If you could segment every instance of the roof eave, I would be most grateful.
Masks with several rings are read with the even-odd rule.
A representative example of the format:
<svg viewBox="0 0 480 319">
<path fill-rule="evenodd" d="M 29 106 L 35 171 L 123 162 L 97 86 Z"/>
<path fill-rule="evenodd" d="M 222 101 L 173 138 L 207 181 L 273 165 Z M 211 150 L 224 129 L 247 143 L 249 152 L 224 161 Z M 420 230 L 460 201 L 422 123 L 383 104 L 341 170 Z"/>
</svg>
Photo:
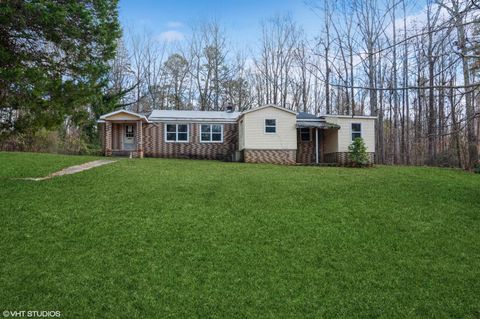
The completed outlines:
<svg viewBox="0 0 480 319">
<path fill-rule="evenodd" d="M 165 122 L 169 121 L 174 122 L 172 121 L 183 122 L 208 122 L 229 123 L 236 123 L 238 119 L 239 118 L 191 118 L 171 117 L 150 117 L 149 120 L 151 122 L 161 122 L 165 121 Z"/>
<path fill-rule="evenodd" d="M 276 108 L 276 109 L 287 112 L 292 114 L 297 115 L 297 112 L 275 105 L 271 104 L 266 104 L 268 105 L 265 105 L 255 108 L 242 112 L 241 116 L 245 115 L 246 114 L 254 112 L 270 107 Z"/>
<path fill-rule="evenodd" d="M 344 118 L 361 119 L 377 119 L 378 117 L 379 116 L 374 116 L 356 115 L 341 115 L 328 114 L 319 116 L 321 118 Z"/>
</svg>

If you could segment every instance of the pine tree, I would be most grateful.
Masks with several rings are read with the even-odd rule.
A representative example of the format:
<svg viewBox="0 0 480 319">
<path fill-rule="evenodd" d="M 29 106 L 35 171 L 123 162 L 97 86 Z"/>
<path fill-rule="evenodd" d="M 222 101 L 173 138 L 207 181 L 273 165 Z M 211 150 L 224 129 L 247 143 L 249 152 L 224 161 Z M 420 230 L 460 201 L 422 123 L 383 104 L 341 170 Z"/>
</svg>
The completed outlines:
<svg viewBox="0 0 480 319">
<path fill-rule="evenodd" d="M 364 142 L 362 138 L 358 137 L 356 138 L 355 138 L 351 145 L 350 144 L 348 148 L 349 150 L 349 158 L 353 165 L 361 167 L 369 164 L 369 160 L 368 155 L 366 151 L 366 147 Z"/>
<path fill-rule="evenodd" d="M 108 82 L 109 61 L 114 59 L 117 41 L 121 33 L 117 11 L 118 0 L 70 0 L 66 1 L 54 0 L 38 0 L 28 1 L 12 0 L 0 1 L 0 137 L 15 133 L 34 132 L 41 128 L 51 129 L 60 126 L 67 116 L 80 124 L 88 117 L 95 105 L 100 105 Z"/>
</svg>

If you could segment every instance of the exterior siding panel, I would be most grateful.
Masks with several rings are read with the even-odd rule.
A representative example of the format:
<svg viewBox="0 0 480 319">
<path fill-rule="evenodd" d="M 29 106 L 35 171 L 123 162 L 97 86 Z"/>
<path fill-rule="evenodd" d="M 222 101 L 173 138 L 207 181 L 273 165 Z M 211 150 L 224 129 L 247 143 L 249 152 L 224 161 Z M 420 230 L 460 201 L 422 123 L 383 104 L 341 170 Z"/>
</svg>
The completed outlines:
<svg viewBox="0 0 480 319">
<path fill-rule="evenodd" d="M 375 120 L 371 118 L 346 118 L 328 117 L 326 121 L 340 125 L 340 129 L 338 131 L 337 146 L 335 150 L 335 139 L 333 136 L 332 144 L 329 148 L 328 152 L 348 152 L 348 146 L 352 143 L 351 134 L 351 123 L 361 123 L 361 134 L 367 148 L 367 152 L 375 152 Z"/>
<path fill-rule="evenodd" d="M 273 107 L 258 110 L 253 112 L 245 113 L 241 119 L 244 121 L 243 136 L 244 149 L 263 149 L 268 150 L 275 149 L 284 150 L 289 149 L 296 150 L 297 146 L 296 129 L 296 115 Z M 276 119 L 276 133 L 272 134 L 265 133 L 265 119 Z"/>
</svg>

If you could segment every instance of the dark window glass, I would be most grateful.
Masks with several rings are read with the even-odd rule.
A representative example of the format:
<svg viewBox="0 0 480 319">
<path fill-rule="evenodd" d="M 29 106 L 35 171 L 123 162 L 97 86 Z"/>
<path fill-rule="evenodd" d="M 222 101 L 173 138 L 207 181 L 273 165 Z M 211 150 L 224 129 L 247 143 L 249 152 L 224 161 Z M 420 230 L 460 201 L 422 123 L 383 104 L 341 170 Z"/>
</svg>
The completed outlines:
<svg viewBox="0 0 480 319">
<path fill-rule="evenodd" d="M 352 123 L 352 131 L 359 132 L 361 131 L 361 124 L 359 123 Z"/>
<path fill-rule="evenodd" d="M 352 133 L 352 140 L 355 140 L 357 138 L 361 138 L 361 133 Z"/>
<path fill-rule="evenodd" d="M 167 124 L 167 132 L 175 132 L 176 130 L 176 125 L 172 124 Z"/>
<path fill-rule="evenodd" d="M 300 133 L 302 142 L 303 141 L 310 141 L 310 129 L 308 128 L 301 128 Z"/>
<path fill-rule="evenodd" d="M 188 126 L 184 124 L 180 125 L 178 125 L 178 132 L 182 132 L 186 133 L 188 130 Z"/>
<path fill-rule="evenodd" d="M 201 125 L 201 130 L 200 141 L 203 142 L 221 142 L 223 138 L 223 134 L 222 125 L 216 124 L 205 124 Z"/>
<path fill-rule="evenodd" d="M 356 139 L 357 138 L 361 138 L 361 124 L 359 123 L 352 123 L 351 126 L 352 137 L 352 141 Z"/>
<path fill-rule="evenodd" d="M 134 130 L 132 125 L 127 125 L 126 127 L 125 134 L 127 138 L 131 138 L 134 137 Z"/>
<path fill-rule="evenodd" d="M 188 137 L 187 133 L 178 133 L 178 141 L 187 141 Z"/>
<path fill-rule="evenodd" d="M 276 120 L 274 119 L 266 119 L 265 122 L 265 132 L 268 133 L 275 133 L 276 131 Z"/>
<path fill-rule="evenodd" d="M 176 139 L 176 133 L 167 133 L 167 141 L 175 141 Z"/>
</svg>

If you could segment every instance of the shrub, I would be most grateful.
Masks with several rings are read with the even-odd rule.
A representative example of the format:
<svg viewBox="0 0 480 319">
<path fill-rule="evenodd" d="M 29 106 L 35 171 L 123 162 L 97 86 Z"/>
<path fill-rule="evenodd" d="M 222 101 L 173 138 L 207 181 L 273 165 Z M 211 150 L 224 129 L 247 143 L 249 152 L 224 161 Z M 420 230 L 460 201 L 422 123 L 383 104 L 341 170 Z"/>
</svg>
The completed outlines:
<svg viewBox="0 0 480 319">
<path fill-rule="evenodd" d="M 101 147 L 100 142 L 95 139 L 89 143 L 88 137 L 82 135 L 80 131 L 75 129 L 71 129 L 67 132 L 64 130 L 51 130 L 41 129 L 31 133 L 18 134 L 12 135 L 0 140 L 0 151 L 16 151 L 39 152 L 87 155 L 101 155 Z"/>
<path fill-rule="evenodd" d="M 438 152 L 433 160 L 428 160 L 428 158 L 425 162 L 429 165 L 441 167 L 460 167 L 458 158 L 457 151 L 454 147 L 450 149 L 441 151 Z"/>
<path fill-rule="evenodd" d="M 369 158 L 367 153 L 365 144 L 362 138 L 358 137 L 356 138 L 355 138 L 351 145 L 350 144 L 348 148 L 349 150 L 349 159 L 353 165 L 353 166 L 357 166 L 360 167 L 365 166 L 369 164 Z"/>
<path fill-rule="evenodd" d="M 474 165 L 473 170 L 473 172 L 477 174 L 480 174 L 480 162 L 478 162 Z"/>
</svg>

